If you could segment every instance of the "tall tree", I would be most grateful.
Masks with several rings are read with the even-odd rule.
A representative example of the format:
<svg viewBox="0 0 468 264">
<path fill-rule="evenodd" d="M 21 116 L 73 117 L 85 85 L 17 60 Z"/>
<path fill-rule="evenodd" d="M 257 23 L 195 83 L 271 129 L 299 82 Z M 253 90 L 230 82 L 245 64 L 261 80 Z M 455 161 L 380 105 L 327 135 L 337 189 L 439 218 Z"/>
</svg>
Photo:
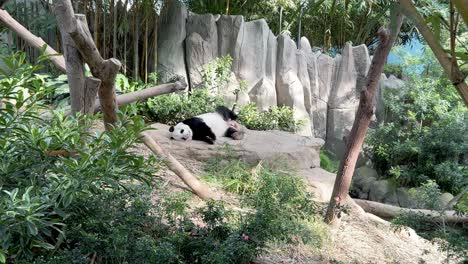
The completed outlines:
<svg viewBox="0 0 468 264">
<path fill-rule="evenodd" d="M 340 163 L 334 186 L 333 191 L 325 217 L 326 222 L 333 225 L 340 225 L 341 209 L 345 203 L 348 196 L 349 190 L 357 159 L 362 147 L 374 110 L 374 98 L 381 75 L 389 53 L 396 39 L 403 21 L 402 13 L 398 13 L 392 18 L 391 31 L 382 27 L 378 32 L 380 43 L 373 57 L 371 67 L 368 72 L 366 86 L 362 88 L 360 95 L 360 99 L 358 108 L 351 132 L 348 139 L 345 153 Z M 396 8 L 392 11 L 397 12 Z"/>
</svg>

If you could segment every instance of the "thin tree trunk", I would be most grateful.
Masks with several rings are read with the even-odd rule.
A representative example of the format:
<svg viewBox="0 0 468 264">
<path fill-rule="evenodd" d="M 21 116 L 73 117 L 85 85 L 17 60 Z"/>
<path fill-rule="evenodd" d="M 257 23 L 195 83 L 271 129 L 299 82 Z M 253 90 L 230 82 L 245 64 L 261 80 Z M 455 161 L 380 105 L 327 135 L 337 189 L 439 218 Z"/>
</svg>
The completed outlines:
<svg viewBox="0 0 468 264">
<path fill-rule="evenodd" d="M 128 13 L 127 6 L 128 8 L 128 0 L 126 0 L 124 6 L 124 24 L 126 28 L 125 29 L 123 33 L 124 37 L 124 66 L 123 71 L 124 75 L 127 75 L 127 58 L 128 54 L 127 49 L 127 37 L 128 31 L 127 29 L 129 28 Z"/>
<path fill-rule="evenodd" d="M 83 111 L 84 109 L 84 92 L 85 78 L 84 63 L 82 57 L 80 53 L 77 49 L 74 41 L 69 34 L 64 28 L 62 24 L 59 23 L 58 26 L 59 26 L 61 35 L 67 72 L 68 82 L 70 89 L 71 108 L 72 114 Z M 56 12 L 61 12 L 57 8 Z"/>
<path fill-rule="evenodd" d="M 107 14 L 107 8 L 105 3 L 103 3 L 103 17 L 102 15 L 103 21 L 103 30 L 102 41 L 102 45 L 101 52 L 103 57 L 107 57 L 107 41 L 106 43 L 107 37 L 107 18 L 106 20 Z"/>
<path fill-rule="evenodd" d="M 146 17 L 145 22 L 145 27 L 144 52 L 145 56 L 144 73 L 145 83 L 148 83 L 148 30 L 149 32 L 148 25 L 148 21 Z"/>
<path fill-rule="evenodd" d="M 454 65 L 449 57 L 428 27 L 424 19 L 417 10 L 413 4 L 411 0 L 399 0 L 400 5 L 402 8 L 402 10 L 408 18 L 412 20 L 415 25 L 428 44 L 444 70 L 448 77 L 456 88 L 458 92 L 462 98 L 466 106 L 468 106 L 468 86 L 465 82 L 465 77 L 456 64 Z"/>
<path fill-rule="evenodd" d="M 7 27 L 17 34 L 19 38 L 21 38 L 33 47 L 37 49 L 41 49 L 45 45 L 46 47 L 45 54 L 50 55 L 55 55 L 50 57 L 50 60 L 64 73 L 66 69 L 64 57 L 60 56 L 55 56 L 59 53 L 49 46 L 41 38 L 34 35 L 19 23 L 11 17 L 7 11 L 0 9 L 0 21 L 4 23 Z"/>
<path fill-rule="evenodd" d="M 367 75 L 367 81 L 366 86 L 361 90 L 359 105 L 346 148 L 346 151 L 340 163 L 340 166 L 336 178 L 333 191 L 324 221 L 335 226 L 339 226 L 341 215 L 341 207 L 346 200 L 354 171 L 357 159 L 360 152 L 373 114 L 374 104 L 374 99 L 381 74 L 391 48 L 399 32 L 403 19 L 402 14 L 397 14 L 395 19 L 392 22 L 392 29 L 391 36 L 388 29 L 381 28 L 378 32 L 380 39 L 380 43 L 373 57 L 371 67 Z"/>
<path fill-rule="evenodd" d="M 139 79 L 139 29 L 139 14 L 138 1 L 136 1 L 135 4 L 135 11 L 134 9 L 135 14 L 134 19 L 135 19 L 134 24 L 135 27 L 133 43 L 134 44 L 133 55 L 133 61 L 134 65 L 133 73 L 135 80 Z"/>
<path fill-rule="evenodd" d="M 229 8 L 230 2 L 231 1 L 227 0 L 226 7 L 226 15 L 229 15 Z"/>
<path fill-rule="evenodd" d="M 98 46 L 99 42 L 99 23 L 101 7 L 101 1 L 103 0 L 96 0 L 94 16 L 94 42 L 97 48 L 100 46 Z"/>
<path fill-rule="evenodd" d="M 159 21 L 159 17 L 156 12 L 155 14 L 155 18 L 154 33 L 154 66 L 153 71 L 156 75 L 157 74 L 158 62 L 157 63 L 158 57 L 158 33 Z"/>
<path fill-rule="evenodd" d="M 117 58 L 117 48 L 118 50 L 117 43 L 117 16 L 118 10 L 117 8 L 118 2 L 116 6 L 116 4 L 114 1 L 114 0 L 112 1 L 113 19 L 113 57 L 116 58 Z"/>
</svg>

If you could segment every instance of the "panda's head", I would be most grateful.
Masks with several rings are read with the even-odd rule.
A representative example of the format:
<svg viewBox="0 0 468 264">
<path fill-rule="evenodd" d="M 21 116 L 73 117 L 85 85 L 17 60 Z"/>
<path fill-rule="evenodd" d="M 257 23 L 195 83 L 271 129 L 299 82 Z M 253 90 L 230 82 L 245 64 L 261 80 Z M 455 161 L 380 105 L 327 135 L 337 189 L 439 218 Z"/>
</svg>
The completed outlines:
<svg viewBox="0 0 468 264">
<path fill-rule="evenodd" d="M 180 140 L 192 140 L 193 132 L 189 126 L 181 122 L 174 126 L 172 126 L 169 128 L 169 132 L 171 132 L 171 139 Z"/>
</svg>

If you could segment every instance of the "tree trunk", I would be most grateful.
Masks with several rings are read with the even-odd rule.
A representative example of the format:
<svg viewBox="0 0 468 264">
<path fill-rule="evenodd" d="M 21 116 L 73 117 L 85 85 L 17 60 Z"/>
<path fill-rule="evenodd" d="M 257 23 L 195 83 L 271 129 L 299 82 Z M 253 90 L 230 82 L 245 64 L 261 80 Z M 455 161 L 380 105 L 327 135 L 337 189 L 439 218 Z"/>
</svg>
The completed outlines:
<svg viewBox="0 0 468 264">
<path fill-rule="evenodd" d="M 93 76 L 101 80 L 101 86 L 99 90 L 99 97 L 104 115 L 104 121 L 107 129 L 111 128 L 110 124 L 114 124 L 117 120 L 117 107 L 115 91 L 115 78 L 121 66 L 120 62 L 116 59 L 112 58 L 107 60 L 104 60 L 98 50 L 94 43 L 83 15 L 76 15 L 82 18 L 80 19 L 75 19 L 70 0 L 57 0 L 56 4 L 56 9 L 60 8 L 61 12 L 56 12 L 57 22 L 63 25 L 64 30 L 69 33 L 75 42 L 76 46 L 86 62 L 90 67 Z"/>
<path fill-rule="evenodd" d="M 95 5 L 94 20 L 94 42 L 96 45 L 96 47 L 98 47 L 99 29 L 99 22 L 101 6 L 101 4 L 100 6 L 101 0 L 94 0 L 96 1 Z"/>
<path fill-rule="evenodd" d="M 9 15 L 7 11 L 0 9 L 0 19 L 7 27 L 18 35 L 22 39 L 28 43 L 28 44 L 37 49 L 40 49 L 45 46 L 45 54 L 50 55 L 54 55 L 49 58 L 62 72 L 66 72 L 65 59 L 61 56 L 55 56 L 59 53 L 49 46 L 41 38 L 36 36 L 30 32 L 24 27 Z"/>
<path fill-rule="evenodd" d="M 116 58 L 117 58 L 117 48 L 118 50 L 117 43 L 117 15 L 118 11 L 116 3 L 115 4 L 114 0 L 112 1 L 113 19 L 113 57 Z"/>
<path fill-rule="evenodd" d="M 106 20 L 107 14 L 107 10 L 106 5 L 107 4 L 103 3 L 103 17 L 102 15 L 103 23 L 103 29 L 102 40 L 102 44 L 101 53 L 103 57 L 107 57 L 107 41 L 106 43 L 107 37 L 107 18 Z"/>
<path fill-rule="evenodd" d="M 156 75 L 157 74 L 158 62 L 157 63 L 158 57 L 158 33 L 159 21 L 159 17 L 157 13 L 155 15 L 154 35 L 154 66 L 153 71 Z"/>
<path fill-rule="evenodd" d="M 144 58 L 145 62 L 144 67 L 144 79 L 145 83 L 148 83 L 148 30 L 149 32 L 148 25 L 148 20 L 149 19 L 145 18 L 145 28 L 144 45 Z"/>
<path fill-rule="evenodd" d="M 80 53 L 77 49 L 74 41 L 69 34 L 64 28 L 62 24 L 58 24 L 60 30 L 66 65 L 69 88 L 70 88 L 71 108 L 72 114 L 83 111 L 87 111 L 84 107 L 84 92 L 85 78 L 84 63 L 82 57 Z M 55 12 L 61 12 L 58 8 Z"/>
<path fill-rule="evenodd" d="M 433 221 L 441 223 L 443 222 L 450 223 L 468 223 L 468 216 L 461 216 L 457 215 L 455 211 L 447 211 L 441 212 L 432 210 L 422 209 L 414 209 L 404 208 L 387 204 L 380 203 L 372 201 L 357 199 L 352 199 L 367 212 L 376 215 L 385 219 L 392 219 L 406 213 L 422 214 L 426 216 L 431 218 Z"/>
<path fill-rule="evenodd" d="M 468 86 L 465 82 L 465 76 L 460 70 L 457 64 L 454 65 L 451 60 L 427 25 L 424 19 L 417 10 L 413 4 L 411 0 L 399 0 L 400 5 L 402 10 L 407 17 L 415 24 L 421 34 L 424 38 L 428 44 L 441 65 L 448 77 L 456 88 L 458 92 L 462 98 L 466 106 L 468 106 Z"/>
<path fill-rule="evenodd" d="M 371 67 L 367 75 L 367 82 L 365 87 L 361 90 L 359 104 L 354 123 L 347 142 L 346 151 L 341 161 L 335 182 L 333 191 L 324 221 L 335 226 L 339 226 L 341 215 L 340 210 L 348 195 L 350 186 L 356 163 L 359 154 L 373 114 L 374 104 L 374 99 L 381 74 L 391 48 L 397 36 L 403 20 L 403 16 L 398 13 L 392 22 L 392 32 L 391 37 L 388 29 L 381 28 L 378 32 L 380 39 L 380 43 L 373 57 Z"/>
</svg>

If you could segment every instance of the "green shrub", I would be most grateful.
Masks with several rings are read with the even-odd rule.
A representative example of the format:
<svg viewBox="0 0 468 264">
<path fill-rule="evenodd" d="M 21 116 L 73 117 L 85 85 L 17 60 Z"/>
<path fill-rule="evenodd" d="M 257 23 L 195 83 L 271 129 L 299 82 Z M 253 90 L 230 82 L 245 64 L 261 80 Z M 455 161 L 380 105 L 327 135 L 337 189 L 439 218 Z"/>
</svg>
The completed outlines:
<svg viewBox="0 0 468 264">
<path fill-rule="evenodd" d="M 468 110 L 465 108 L 451 85 L 445 79 L 435 80 L 424 78 L 419 80 L 415 80 L 404 89 L 386 91 L 384 95 L 388 109 L 386 122 L 371 132 L 367 139 L 368 147 L 365 151 L 372 161 L 379 174 L 387 178 L 394 178 L 396 182 L 403 186 L 416 187 L 430 179 L 434 180 L 442 190 L 455 194 L 461 191 L 467 183 L 468 171 L 467 164 L 462 161 L 468 152 Z"/>
<path fill-rule="evenodd" d="M 41 65 L 31 66 L 24 63 L 24 55 L 17 54 L 6 61 L 14 74 L 2 75 L 0 79 L 0 101 L 4 103 L 0 117 L 0 155 L 1 159 L 0 174 L 0 220 L 1 256 L 13 261 L 24 259 L 30 260 L 36 256 L 49 253 L 63 246 L 66 235 L 67 220 L 75 217 L 82 208 L 80 200 L 89 201 L 93 196 L 113 191 L 125 189 L 124 181 L 135 180 L 147 182 L 154 171 L 154 159 L 146 160 L 141 156 L 131 154 L 128 150 L 137 144 L 139 133 L 145 129 L 144 122 L 136 117 L 129 121 L 121 117 L 122 122 L 116 125 L 112 131 L 101 133 L 88 133 L 93 120 L 79 116 L 75 118 L 70 117 L 64 118 L 61 113 L 53 113 L 50 120 L 40 120 L 38 112 L 40 107 L 39 103 L 50 91 L 44 85 L 44 80 L 34 73 Z"/>
<path fill-rule="evenodd" d="M 401 65 L 389 64 L 385 64 L 384 69 L 384 73 L 388 76 L 393 75 L 397 77 L 398 78 L 402 78 L 403 68 Z"/>
<path fill-rule="evenodd" d="M 254 103 L 251 103 L 241 109 L 239 113 L 239 121 L 248 128 L 254 130 L 280 130 L 292 132 L 296 131 L 303 125 L 303 121 L 299 120 L 298 122 L 294 117 L 293 110 L 289 107 L 284 106 L 280 107 L 273 107 L 267 111 L 261 112 L 259 111 Z"/>
<path fill-rule="evenodd" d="M 319 247 L 323 244 L 325 237 L 315 219 L 317 208 L 312 199 L 312 194 L 307 191 L 305 182 L 290 170 L 279 165 L 276 169 L 260 164 L 254 167 L 249 166 L 231 155 L 228 148 L 225 154 L 221 154 L 206 164 L 206 168 L 208 175 L 204 177 L 219 183 L 227 190 L 243 195 L 242 203 L 254 208 L 256 212 L 245 219 L 244 226 L 244 232 L 263 245 L 268 241 L 280 241 L 286 243 L 294 243 L 300 241 Z"/>
</svg>

